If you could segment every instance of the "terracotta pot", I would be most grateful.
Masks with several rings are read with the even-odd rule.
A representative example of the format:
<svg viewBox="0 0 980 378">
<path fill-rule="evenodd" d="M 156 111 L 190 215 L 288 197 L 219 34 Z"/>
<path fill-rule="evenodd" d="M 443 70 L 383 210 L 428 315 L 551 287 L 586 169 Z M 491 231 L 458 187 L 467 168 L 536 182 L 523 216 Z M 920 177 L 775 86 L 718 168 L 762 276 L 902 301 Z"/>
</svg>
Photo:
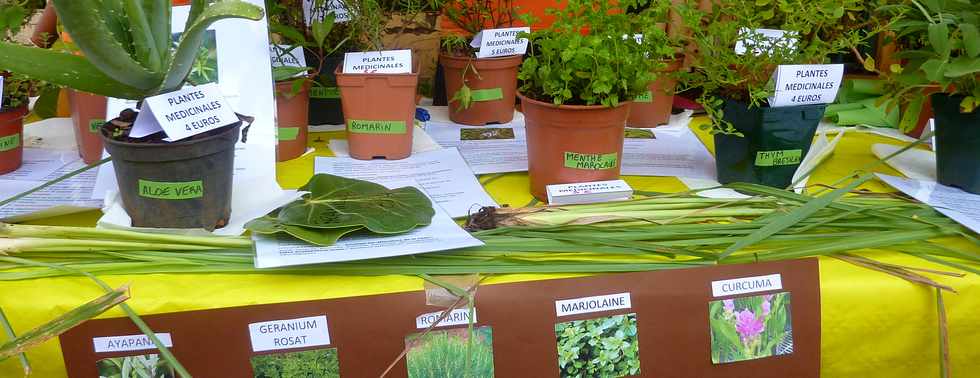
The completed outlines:
<svg viewBox="0 0 980 378">
<path fill-rule="evenodd" d="M 99 133 L 99 128 L 106 122 L 105 118 L 107 103 L 106 97 L 73 90 L 69 90 L 68 95 L 75 138 L 79 154 L 87 165 L 101 160 L 103 149 L 102 139 Z"/>
<path fill-rule="evenodd" d="M 277 130 L 277 161 L 281 162 L 294 159 L 304 154 L 307 148 L 309 119 L 309 97 L 310 81 L 303 79 L 297 79 L 305 81 L 299 93 L 292 94 L 293 81 L 276 82 Z"/>
<path fill-rule="evenodd" d="M 518 69 L 523 59 L 521 55 L 496 58 L 485 58 L 481 59 L 458 57 L 440 54 L 440 62 L 445 70 L 447 96 L 450 100 L 464 83 L 463 72 L 466 72 L 465 82 L 473 92 L 473 101 L 468 109 L 460 109 L 460 102 L 450 101 L 449 106 L 449 119 L 456 123 L 468 125 L 484 125 L 494 123 L 502 124 L 509 122 L 513 119 Z M 474 65 L 467 69 L 468 64 Z"/>
<path fill-rule="evenodd" d="M 657 72 L 657 79 L 649 84 L 647 93 L 634 99 L 627 124 L 632 127 L 648 128 L 669 123 L 673 103 L 674 91 L 676 80 L 670 75 L 679 69 L 685 60 L 682 56 L 670 61 L 664 69 Z"/>
<path fill-rule="evenodd" d="M 418 65 L 417 61 L 411 74 L 345 74 L 341 63 L 335 72 L 340 90 L 349 146 L 350 156 L 360 160 L 381 159 L 395 160 L 405 158 L 411 155 L 416 104 L 415 103 L 418 80 Z"/>
<path fill-rule="evenodd" d="M 28 114 L 28 110 L 26 106 L 0 111 L 0 174 L 8 173 L 17 169 L 22 165 L 23 157 L 23 118 Z"/>
<path fill-rule="evenodd" d="M 629 103 L 625 102 L 615 107 L 562 105 L 558 106 L 528 98 L 519 93 L 525 116 L 527 139 L 530 186 L 531 193 L 540 200 L 547 201 L 546 185 L 619 179 L 626 121 L 629 113 Z"/>
</svg>

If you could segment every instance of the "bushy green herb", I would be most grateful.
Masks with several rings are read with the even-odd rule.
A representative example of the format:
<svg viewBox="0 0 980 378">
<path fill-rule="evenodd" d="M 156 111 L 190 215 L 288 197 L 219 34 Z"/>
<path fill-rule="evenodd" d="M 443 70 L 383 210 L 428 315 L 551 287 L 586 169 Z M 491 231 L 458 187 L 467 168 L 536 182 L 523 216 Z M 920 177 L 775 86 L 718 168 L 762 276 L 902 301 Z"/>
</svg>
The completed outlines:
<svg viewBox="0 0 980 378">
<path fill-rule="evenodd" d="M 102 359 L 97 362 L 97 367 L 99 374 L 99 378 L 176 378 L 175 370 L 167 364 L 166 360 L 162 359 L 156 354 L 150 354 L 148 355 L 142 355 Z"/>
<path fill-rule="evenodd" d="M 336 22 L 336 15 L 328 9 L 329 0 L 314 0 L 311 6 L 311 25 L 307 26 L 302 8 L 304 0 L 290 0 L 280 1 L 266 0 L 265 3 L 270 23 L 269 30 L 274 41 L 286 47 L 273 50 L 280 59 L 292 53 L 299 46 L 313 57 L 314 62 L 305 62 L 311 67 L 295 67 L 287 66 L 273 67 L 273 80 L 278 81 L 293 80 L 290 91 L 281 95 L 292 97 L 299 93 L 308 80 L 316 87 L 334 87 L 336 83 L 330 82 L 330 75 L 321 75 L 327 57 L 352 48 L 351 37 L 353 29 L 345 23 Z M 307 74 L 301 78 L 295 78 L 300 74 Z"/>
<path fill-rule="evenodd" d="M 407 356 L 408 378 L 438 378 L 449 377 L 490 378 L 494 376 L 492 337 L 492 329 L 488 327 L 474 328 L 471 334 L 467 329 L 457 329 L 441 331 L 432 331 L 424 335 L 412 335 L 406 339 L 409 349 Z M 471 349 L 467 351 L 468 345 Z"/>
<path fill-rule="evenodd" d="M 622 377 L 640 374 L 639 346 L 638 342 L 636 314 L 626 314 L 594 319 L 575 321 L 557 324 L 555 328 L 557 339 L 560 377 Z"/>
<path fill-rule="evenodd" d="M 263 355 L 251 357 L 254 378 L 338 378 L 340 374 L 338 355 L 336 348 L 323 349 L 289 353 Z"/>
</svg>

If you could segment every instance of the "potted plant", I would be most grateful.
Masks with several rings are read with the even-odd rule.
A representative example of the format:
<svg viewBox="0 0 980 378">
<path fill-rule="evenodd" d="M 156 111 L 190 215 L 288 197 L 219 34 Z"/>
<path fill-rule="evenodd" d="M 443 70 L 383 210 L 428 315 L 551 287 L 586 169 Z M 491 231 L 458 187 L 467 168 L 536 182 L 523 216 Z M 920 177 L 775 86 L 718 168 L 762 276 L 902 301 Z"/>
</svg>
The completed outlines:
<svg viewBox="0 0 980 378">
<path fill-rule="evenodd" d="M 30 90 L 31 82 L 25 78 L 12 75 L 4 72 L 2 82 L 0 101 L 0 175 L 17 170 L 22 165 L 23 157 L 23 119 L 28 113 L 28 97 Z"/>
<path fill-rule="evenodd" d="M 384 46 L 398 46 L 405 49 L 411 49 L 415 58 L 419 63 L 419 71 L 420 89 L 434 78 L 440 50 L 440 32 L 441 13 L 449 0 L 379 0 L 379 5 L 385 14 L 384 25 L 382 29 L 381 42 Z"/>
<path fill-rule="evenodd" d="M 170 25 L 171 5 L 170 1 L 141 3 L 134 6 L 121 0 L 105 1 L 54 0 L 53 4 L 65 29 L 82 52 L 82 56 L 0 42 L 0 68 L 67 87 L 104 96 L 139 100 L 180 89 L 188 79 L 208 27 L 215 21 L 228 18 L 263 19 L 262 8 L 237 0 L 227 0 L 210 3 L 202 0 L 192 1 L 186 27 L 174 48 Z M 240 122 L 172 143 L 164 142 L 162 132 L 140 139 L 128 138 L 128 132 L 138 111 L 126 110 L 119 117 L 102 126 L 100 131 L 107 149 L 113 157 L 115 172 L 124 206 L 134 226 L 213 229 L 225 225 L 230 216 L 231 189 L 234 153 Z M 187 192 L 176 194 L 174 187 L 188 188 Z M 161 189 L 171 194 L 158 195 Z"/>
<path fill-rule="evenodd" d="M 656 60 L 654 70 L 655 80 L 650 83 L 647 91 L 637 96 L 631 104 L 630 114 L 626 124 L 632 127 L 648 128 L 669 123 L 672 108 L 674 92 L 677 81 L 675 76 L 684 64 L 684 55 L 679 53 L 684 46 L 677 33 L 668 34 L 667 24 L 670 20 L 670 11 L 672 3 L 664 1 L 654 1 L 646 5 L 641 9 L 636 11 L 637 28 L 634 37 L 644 48 L 648 58 Z"/>
<path fill-rule="evenodd" d="M 823 0 L 807 3 L 768 2 L 762 5 L 753 0 L 715 1 L 709 12 L 699 10 L 695 4 L 680 7 L 691 43 L 697 46 L 699 64 L 691 72 L 681 75 L 686 87 L 701 87 L 704 94 L 698 99 L 711 118 L 710 131 L 714 136 L 718 182 L 725 183 L 741 181 L 783 188 L 788 186 L 803 157 L 807 154 L 818 124 L 823 115 L 826 104 L 779 107 L 770 107 L 767 100 L 775 91 L 771 77 L 780 64 L 826 64 L 831 54 L 847 50 L 862 43 L 870 33 L 860 30 L 846 30 L 838 25 L 848 9 L 859 6 L 855 0 Z M 781 36 L 768 37 L 757 29 L 773 29 L 785 31 Z M 781 155 L 781 159 L 768 159 L 775 154 Z"/>
<path fill-rule="evenodd" d="M 468 125 L 484 125 L 494 123 L 507 123 L 513 119 L 518 70 L 523 58 L 521 54 L 499 57 L 477 58 L 478 49 L 471 46 L 470 41 L 485 29 L 495 29 L 515 26 L 516 11 L 512 0 L 497 1 L 491 0 L 459 0 L 448 3 L 444 10 L 445 16 L 466 34 L 449 33 L 443 37 L 439 60 L 445 71 L 446 91 L 452 95 L 449 101 L 449 117 L 452 122 Z"/>
<path fill-rule="evenodd" d="M 631 38 L 622 37 L 634 34 L 634 20 L 622 11 L 627 7 L 645 4 L 646 0 L 627 0 L 614 4 L 584 0 L 569 0 L 564 9 L 553 9 L 548 12 L 556 18 L 549 28 L 530 33 L 529 54 L 522 64 L 519 74 L 519 94 L 526 121 L 530 185 L 531 192 L 537 199 L 546 200 L 546 185 L 615 179 L 619 177 L 625 128 L 630 101 L 647 90 L 655 61 L 647 58 L 642 47 Z"/>
</svg>

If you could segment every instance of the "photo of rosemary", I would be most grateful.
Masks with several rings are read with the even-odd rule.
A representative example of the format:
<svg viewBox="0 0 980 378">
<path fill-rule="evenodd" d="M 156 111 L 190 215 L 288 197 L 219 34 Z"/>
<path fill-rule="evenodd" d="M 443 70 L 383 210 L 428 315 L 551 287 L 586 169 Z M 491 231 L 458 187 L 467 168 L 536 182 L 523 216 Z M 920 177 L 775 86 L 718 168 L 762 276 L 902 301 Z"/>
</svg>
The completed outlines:
<svg viewBox="0 0 980 378">
<path fill-rule="evenodd" d="M 616 377 L 635 376 L 640 374 L 639 346 L 637 332 L 636 313 L 560 323 L 555 326 L 558 349 L 558 361 L 561 378 L 607 377 L 611 378 Z"/>
<path fill-rule="evenodd" d="M 306 378 L 310 377 L 323 378 L 340 378 L 339 362 L 336 348 L 322 349 L 288 353 L 261 355 L 252 357 L 251 362 L 254 378 Z"/>
<path fill-rule="evenodd" d="M 193 85 L 200 85 L 219 82 L 218 69 L 218 60 L 216 34 L 216 30 L 208 30 L 204 35 L 203 41 L 193 62 L 187 81 Z M 183 33 L 174 33 L 172 36 L 172 47 L 176 48 Z"/>
<path fill-rule="evenodd" d="M 466 328 L 432 331 L 426 334 L 414 334 L 407 337 L 405 342 L 408 349 L 407 359 L 408 373 L 408 378 L 431 378 L 454 377 L 489 378 L 494 377 L 492 327 L 477 327 L 472 329 L 472 333 Z"/>
<path fill-rule="evenodd" d="M 790 292 L 778 293 L 713 301 L 709 303 L 709 318 L 711 334 L 711 357 L 714 364 L 742 361 L 793 353 L 793 345 Z"/>
<path fill-rule="evenodd" d="M 99 378 L 173 378 L 177 377 L 173 368 L 167 365 L 166 361 L 162 359 L 156 354 L 142 355 L 101 359 L 98 361 L 97 366 L 99 374 Z"/>
</svg>

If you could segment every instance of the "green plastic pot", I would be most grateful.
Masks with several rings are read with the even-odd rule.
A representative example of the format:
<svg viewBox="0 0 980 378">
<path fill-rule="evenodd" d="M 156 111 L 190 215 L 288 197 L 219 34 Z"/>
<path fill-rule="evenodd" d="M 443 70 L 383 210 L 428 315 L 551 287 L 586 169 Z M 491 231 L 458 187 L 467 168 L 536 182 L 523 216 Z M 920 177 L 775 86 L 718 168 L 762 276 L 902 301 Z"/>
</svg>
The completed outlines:
<svg viewBox="0 0 980 378">
<path fill-rule="evenodd" d="M 937 166 L 937 176 L 940 184 L 956 187 L 971 193 L 980 194 L 980 111 L 974 111 L 970 113 L 963 113 L 959 112 L 959 105 L 965 96 L 951 96 L 944 93 L 933 93 L 931 99 L 935 121 L 935 142 Z"/>
</svg>

